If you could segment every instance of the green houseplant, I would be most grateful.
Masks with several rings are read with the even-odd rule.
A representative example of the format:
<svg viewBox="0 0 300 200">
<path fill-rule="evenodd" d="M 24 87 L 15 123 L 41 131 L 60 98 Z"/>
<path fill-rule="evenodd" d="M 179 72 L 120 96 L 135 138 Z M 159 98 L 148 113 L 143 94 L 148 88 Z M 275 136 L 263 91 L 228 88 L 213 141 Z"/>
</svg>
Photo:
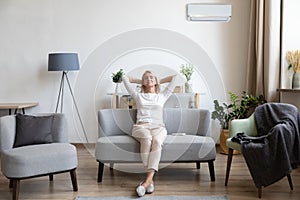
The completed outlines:
<svg viewBox="0 0 300 200">
<path fill-rule="evenodd" d="M 182 73 L 186 78 L 186 79 L 188 83 L 191 79 L 191 77 L 194 71 L 194 69 L 193 65 L 189 64 L 182 64 L 180 68 L 180 73 Z"/>
<path fill-rule="evenodd" d="M 185 84 L 185 92 L 190 93 L 194 92 L 192 90 L 192 86 L 189 82 L 191 79 L 191 77 L 194 71 L 194 66 L 191 64 L 182 64 L 180 68 L 180 73 L 184 75 L 187 81 Z"/>
<path fill-rule="evenodd" d="M 228 134 L 229 124 L 231 120 L 236 119 L 240 119 L 245 118 L 251 115 L 256 107 L 261 104 L 266 103 L 266 101 L 263 95 L 256 96 L 250 95 L 243 91 L 240 96 L 237 95 L 232 92 L 229 92 L 230 98 L 230 104 L 225 103 L 221 104 L 217 101 L 219 100 L 214 100 L 214 111 L 213 111 L 211 116 L 213 120 L 218 120 L 220 125 L 221 129 L 220 141 L 221 153 L 227 154 L 228 153 L 228 149 L 226 146 L 226 139 L 228 138 Z"/>
<path fill-rule="evenodd" d="M 120 84 L 122 81 L 122 76 L 126 74 L 124 73 L 123 69 L 119 69 L 119 71 L 115 73 L 112 73 L 112 80 L 115 84 L 116 82 L 115 90 L 114 94 L 115 92 L 115 94 L 122 93 L 121 91 Z"/>
<path fill-rule="evenodd" d="M 122 77 L 124 74 L 123 68 L 122 70 L 121 68 L 118 72 L 114 73 L 112 73 L 112 80 L 114 83 L 118 83 L 122 82 Z"/>
<path fill-rule="evenodd" d="M 222 105 L 217 101 L 219 100 L 214 100 L 214 109 L 215 109 L 212 113 L 212 119 L 217 120 L 218 120 L 220 125 L 222 129 L 228 129 L 229 124 L 230 120 L 235 119 L 239 119 L 248 117 L 253 111 L 255 107 L 266 102 L 266 101 L 263 95 L 256 97 L 252 95 L 248 95 L 244 90 L 241 95 L 240 97 L 232 92 L 229 92 L 230 98 L 230 104 L 224 103 Z"/>
</svg>

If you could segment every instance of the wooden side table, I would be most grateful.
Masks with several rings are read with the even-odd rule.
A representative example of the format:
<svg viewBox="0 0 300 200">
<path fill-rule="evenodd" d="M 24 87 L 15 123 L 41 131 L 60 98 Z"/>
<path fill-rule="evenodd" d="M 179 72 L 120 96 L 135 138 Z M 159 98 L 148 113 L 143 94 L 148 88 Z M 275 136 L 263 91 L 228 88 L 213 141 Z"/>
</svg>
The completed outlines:
<svg viewBox="0 0 300 200">
<path fill-rule="evenodd" d="M 33 102 L 29 103 L 0 103 L 0 109 L 8 109 L 9 111 L 9 115 L 11 115 L 11 110 L 14 109 L 15 109 L 14 115 L 15 114 L 17 113 L 19 109 L 21 109 L 23 114 L 25 114 L 25 108 L 28 108 L 33 107 L 38 105 L 38 103 L 36 102 Z"/>
</svg>

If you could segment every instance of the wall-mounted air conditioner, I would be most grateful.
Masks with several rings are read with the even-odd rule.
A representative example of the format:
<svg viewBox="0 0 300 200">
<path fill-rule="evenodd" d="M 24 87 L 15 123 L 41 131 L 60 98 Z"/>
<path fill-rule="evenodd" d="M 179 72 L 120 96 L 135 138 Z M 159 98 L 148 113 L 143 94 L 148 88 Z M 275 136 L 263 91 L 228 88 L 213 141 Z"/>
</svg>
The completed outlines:
<svg viewBox="0 0 300 200">
<path fill-rule="evenodd" d="M 186 7 L 187 20 L 192 21 L 216 21 L 227 22 L 231 19 L 232 9 L 232 5 L 226 4 L 206 4 L 194 3 L 190 3 L 192 4 L 187 4 Z"/>
</svg>

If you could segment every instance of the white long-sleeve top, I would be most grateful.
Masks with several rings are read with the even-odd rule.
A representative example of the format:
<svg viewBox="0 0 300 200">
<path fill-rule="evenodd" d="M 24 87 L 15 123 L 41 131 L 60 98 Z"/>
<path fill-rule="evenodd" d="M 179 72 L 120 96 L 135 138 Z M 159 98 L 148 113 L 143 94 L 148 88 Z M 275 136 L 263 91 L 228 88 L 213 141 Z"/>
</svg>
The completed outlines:
<svg viewBox="0 0 300 200">
<path fill-rule="evenodd" d="M 144 93 L 136 91 L 136 89 L 132 87 L 127 76 L 123 76 L 123 81 L 124 85 L 128 92 L 132 97 L 135 100 L 137 109 L 137 119 L 136 123 L 148 123 L 160 125 L 163 125 L 163 107 L 165 103 L 172 93 L 176 85 L 175 84 L 177 77 L 177 75 L 175 75 L 164 90 L 162 92 L 158 93 Z"/>
</svg>

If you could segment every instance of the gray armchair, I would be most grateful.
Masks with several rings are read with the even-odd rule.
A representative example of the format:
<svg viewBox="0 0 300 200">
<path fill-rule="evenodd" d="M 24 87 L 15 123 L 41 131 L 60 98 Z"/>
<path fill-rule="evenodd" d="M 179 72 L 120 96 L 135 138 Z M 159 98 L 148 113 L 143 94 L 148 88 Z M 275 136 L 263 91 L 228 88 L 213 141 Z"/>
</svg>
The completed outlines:
<svg viewBox="0 0 300 200">
<path fill-rule="evenodd" d="M 74 192 L 78 190 L 76 175 L 76 169 L 78 164 L 76 147 L 67 141 L 67 133 L 64 129 L 65 125 L 65 118 L 63 114 L 51 114 L 35 116 L 23 115 L 17 115 L 4 116 L 0 118 L 0 141 L 1 171 L 10 181 L 10 185 L 13 189 L 13 200 L 17 200 L 19 195 L 20 180 L 48 175 L 51 182 L 53 179 L 53 175 L 58 173 L 69 172 L 71 176 L 72 183 Z"/>
</svg>

